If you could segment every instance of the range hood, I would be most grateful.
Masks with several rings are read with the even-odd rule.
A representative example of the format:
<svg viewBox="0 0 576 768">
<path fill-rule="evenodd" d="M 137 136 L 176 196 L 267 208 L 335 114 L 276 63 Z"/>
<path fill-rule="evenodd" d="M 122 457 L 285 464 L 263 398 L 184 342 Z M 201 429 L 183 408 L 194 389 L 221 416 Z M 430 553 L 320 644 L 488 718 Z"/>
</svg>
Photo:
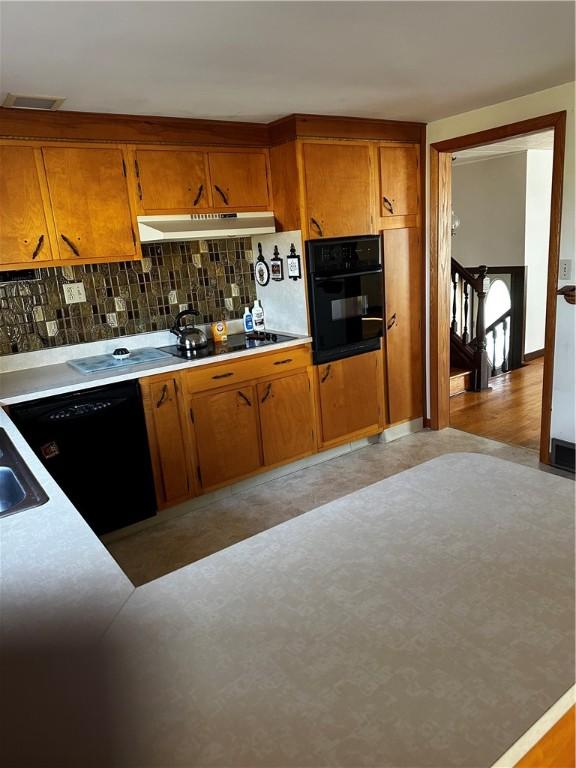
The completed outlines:
<svg viewBox="0 0 576 768">
<path fill-rule="evenodd" d="M 216 239 L 275 233 L 275 221 L 273 212 L 241 212 L 237 213 L 194 214 L 147 216 L 139 216 L 138 220 L 140 239 L 142 243 L 149 243 L 171 241 Z"/>
</svg>

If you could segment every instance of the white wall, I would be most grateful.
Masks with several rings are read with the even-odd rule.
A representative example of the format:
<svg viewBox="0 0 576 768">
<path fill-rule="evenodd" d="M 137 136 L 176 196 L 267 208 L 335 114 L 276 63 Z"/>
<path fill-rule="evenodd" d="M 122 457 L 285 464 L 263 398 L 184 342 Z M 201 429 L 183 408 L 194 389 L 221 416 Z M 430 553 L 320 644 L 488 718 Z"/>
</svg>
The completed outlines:
<svg viewBox="0 0 576 768">
<path fill-rule="evenodd" d="M 462 164 L 454 164 L 452 168 L 452 196 L 453 208 L 462 223 L 452 239 L 452 256 L 464 266 L 476 266 L 483 264 L 494 266 L 520 266 L 524 265 L 525 224 L 526 151 Z"/>
<path fill-rule="evenodd" d="M 427 139 L 429 144 L 534 117 L 565 110 L 567 115 L 560 258 L 574 260 L 575 202 L 575 164 L 574 83 L 568 83 L 557 87 L 430 123 L 427 127 Z M 575 402 L 576 398 L 574 353 L 575 349 L 575 308 L 560 297 L 557 301 L 557 310 L 551 436 L 575 442 L 576 438 L 575 415 Z M 427 251 L 429 259 L 429 230 L 427 240 Z M 573 279 L 559 284 L 573 283 Z M 429 298 L 429 280 L 427 289 Z"/>
<path fill-rule="evenodd" d="M 300 230 L 257 236 L 252 237 L 252 246 L 255 263 L 258 256 L 258 243 L 261 242 L 263 255 L 270 266 L 270 262 L 274 254 L 274 245 L 278 246 L 279 254 L 283 260 L 284 274 L 284 280 L 278 281 L 270 280 L 266 286 L 260 286 L 256 283 L 257 296 L 260 300 L 264 313 L 265 329 L 291 334 L 307 336 L 309 332 L 309 325 L 306 296 L 305 273 L 305 257 L 302 249 L 303 245 Z M 298 280 L 288 279 L 287 274 L 286 258 L 290 252 L 292 242 L 301 258 L 302 278 Z"/>
<path fill-rule="evenodd" d="M 545 334 L 546 291 L 547 279 L 550 220 L 553 150 L 529 150 L 526 154 L 526 221 L 524 255 L 526 267 L 526 298 L 525 353 L 533 352 L 544 348 Z"/>
</svg>

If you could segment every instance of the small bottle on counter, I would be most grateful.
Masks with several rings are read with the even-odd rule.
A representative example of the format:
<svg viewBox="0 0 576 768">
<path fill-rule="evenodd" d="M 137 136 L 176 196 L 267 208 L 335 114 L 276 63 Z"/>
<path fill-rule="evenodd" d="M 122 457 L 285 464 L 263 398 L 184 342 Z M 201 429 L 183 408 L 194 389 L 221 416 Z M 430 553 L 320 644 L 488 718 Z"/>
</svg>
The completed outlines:
<svg viewBox="0 0 576 768">
<path fill-rule="evenodd" d="M 262 307 L 261 307 L 259 299 L 255 299 L 252 310 L 253 326 L 255 331 L 260 332 L 264 331 L 265 327 L 264 318 L 264 312 Z"/>
<path fill-rule="evenodd" d="M 248 306 L 246 306 L 244 311 L 243 320 L 244 329 L 245 333 L 251 333 L 254 329 L 253 317 Z"/>
<path fill-rule="evenodd" d="M 227 324 L 225 320 L 221 320 L 212 323 L 212 331 L 213 339 L 215 343 L 222 343 L 227 341 Z"/>
</svg>

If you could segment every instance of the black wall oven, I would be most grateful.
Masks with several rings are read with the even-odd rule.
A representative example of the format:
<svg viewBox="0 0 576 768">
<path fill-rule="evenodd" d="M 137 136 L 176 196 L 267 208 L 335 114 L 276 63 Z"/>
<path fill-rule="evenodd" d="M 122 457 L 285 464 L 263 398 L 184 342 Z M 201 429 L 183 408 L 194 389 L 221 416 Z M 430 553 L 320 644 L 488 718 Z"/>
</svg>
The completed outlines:
<svg viewBox="0 0 576 768">
<path fill-rule="evenodd" d="M 313 240 L 306 243 L 310 317 L 313 340 L 314 363 L 323 363 L 377 349 L 383 332 L 384 300 L 380 236 L 367 235 L 361 236 Z"/>
</svg>

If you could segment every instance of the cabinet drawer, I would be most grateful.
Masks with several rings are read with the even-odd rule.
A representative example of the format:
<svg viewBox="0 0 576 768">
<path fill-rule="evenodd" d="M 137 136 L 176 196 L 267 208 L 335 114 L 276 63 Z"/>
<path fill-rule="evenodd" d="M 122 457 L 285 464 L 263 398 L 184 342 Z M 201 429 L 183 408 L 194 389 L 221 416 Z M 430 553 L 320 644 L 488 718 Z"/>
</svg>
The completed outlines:
<svg viewBox="0 0 576 768">
<path fill-rule="evenodd" d="M 227 364 L 212 364 L 197 367 L 182 373 L 182 381 L 187 393 L 200 392 L 277 374 L 283 374 L 290 371 L 305 367 L 311 364 L 311 352 L 309 346 L 289 348 L 266 354 L 259 354 L 243 359 L 230 360 Z"/>
</svg>

